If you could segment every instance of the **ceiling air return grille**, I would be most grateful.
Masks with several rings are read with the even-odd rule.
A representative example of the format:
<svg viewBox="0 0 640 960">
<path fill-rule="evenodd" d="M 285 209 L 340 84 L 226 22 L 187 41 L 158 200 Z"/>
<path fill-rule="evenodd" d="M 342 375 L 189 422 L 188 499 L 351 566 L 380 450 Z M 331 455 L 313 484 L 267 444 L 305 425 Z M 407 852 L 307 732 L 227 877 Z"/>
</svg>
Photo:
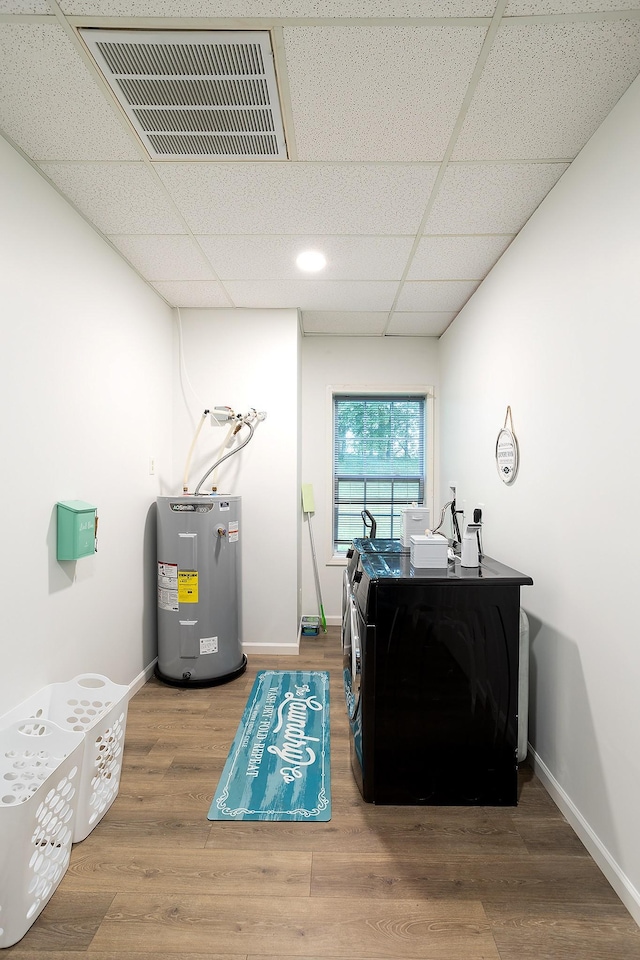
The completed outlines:
<svg viewBox="0 0 640 960">
<path fill-rule="evenodd" d="M 232 160 L 286 159 L 287 154 L 269 31 L 159 31 L 86 29 L 80 30 L 84 40 L 111 88 L 142 139 L 151 157 L 157 160 L 185 160 L 208 159 Z"/>
</svg>

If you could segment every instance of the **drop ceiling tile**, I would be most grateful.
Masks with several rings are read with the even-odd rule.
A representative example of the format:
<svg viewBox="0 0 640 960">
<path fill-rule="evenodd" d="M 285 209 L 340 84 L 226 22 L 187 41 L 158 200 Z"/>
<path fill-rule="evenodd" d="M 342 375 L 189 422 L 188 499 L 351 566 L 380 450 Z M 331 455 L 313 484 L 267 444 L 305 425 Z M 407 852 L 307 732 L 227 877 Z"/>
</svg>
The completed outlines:
<svg viewBox="0 0 640 960">
<path fill-rule="evenodd" d="M 0 14 L 51 14 L 51 8 L 46 0 L 0 0 Z"/>
<path fill-rule="evenodd" d="M 329 335 L 334 336 L 380 336 L 384 331 L 388 317 L 388 312 L 374 312 L 342 311 L 338 312 L 320 311 L 302 311 L 302 327 L 305 334 Z"/>
<path fill-rule="evenodd" d="M 453 236 L 423 237 L 420 241 L 407 276 L 408 280 L 463 280 L 483 279 L 510 243 L 513 237 L 509 236 Z"/>
<path fill-rule="evenodd" d="M 193 233 L 198 234 L 288 234 L 295 235 L 346 234 L 395 235 L 416 233 L 437 174 L 437 166 L 429 164 L 326 164 L 281 162 L 259 163 L 169 163 L 154 164 Z"/>
<path fill-rule="evenodd" d="M 165 299 L 172 305 L 178 307 L 209 308 L 228 308 L 232 305 L 221 284 L 214 281 L 157 281 L 152 284 Z"/>
<path fill-rule="evenodd" d="M 0 126 L 26 154 L 37 160 L 138 160 L 139 153 L 59 24 L 3 23 L 0 27 Z"/>
<path fill-rule="evenodd" d="M 455 318 L 457 312 L 394 312 L 386 332 L 388 336 L 440 336 Z"/>
<path fill-rule="evenodd" d="M 105 234 L 115 234 L 140 233 L 177 234 L 186 232 L 183 224 L 172 208 L 161 187 L 143 163 L 40 163 L 42 170 L 71 201 Z"/>
<path fill-rule="evenodd" d="M 435 161 L 443 159 L 486 33 L 484 26 L 358 26 L 285 28 L 284 36 L 298 160 L 334 161 Z"/>
<path fill-rule="evenodd" d="M 640 20 L 603 20 L 593 22 L 516 24 L 508 23 L 500 27 L 460 133 L 453 155 L 453 160 L 574 158 L 640 70 Z"/>
<path fill-rule="evenodd" d="M 284 281 L 226 281 L 225 286 L 236 307 L 299 308 L 303 310 L 341 312 L 345 311 L 372 312 L 388 311 L 391 307 L 397 288 L 397 282 L 356 281 L 352 282 L 306 280 Z"/>
<path fill-rule="evenodd" d="M 454 17 L 491 16 L 495 7 L 495 0 L 271 0 L 218 0 L 215 5 L 215 17 L 266 17 L 270 18 L 303 17 L 311 18 L 326 17 Z M 61 9 L 68 14 L 112 16 L 133 16 L 212 17 L 211 0 L 60 0 Z"/>
<path fill-rule="evenodd" d="M 631 9 L 632 4 L 626 4 L 620 0 L 509 0 L 504 15 L 513 16 L 568 14 L 576 14 L 593 12 L 598 13 L 607 11 Z"/>
<path fill-rule="evenodd" d="M 495 163 L 479 164 L 450 164 L 446 171 L 436 200 L 424 227 L 424 234 L 498 234 L 517 233 L 567 168 L 568 163 Z"/>
<path fill-rule="evenodd" d="M 216 279 L 214 272 L 197 245 L 188 235 L 161 235 L 153 236 L 135 235 L 109 236 L 111 241 L 139 271 L 146 279 L 154 281 L 179 281 Z"/>
<path fill-rule="evenodd" d="M 321 251 L 327 259 L 327 265 L 321 274 L 321 280 L 400 280 L 413 243 L 413 237 L 361 237 L 305 236 L 266 237 L 243 236 L 219 237 L 198 235 L 197 239 L 210 260 L 218 276 L 223 280 L 264 280 L 285 279 L 293 280 L 312 279 L 309 275 L 305 276 L 296 266 L 295 259 L 300 252 L 311 249 Z"/>
<path fill-rule="evenodd" d="M 477 281 L 423 281 L 421 282 L 404 282 L 396 306 L 397 310 L 401 312 L 408 312 L 459 311 L 479 285 Z"/>
</svg>

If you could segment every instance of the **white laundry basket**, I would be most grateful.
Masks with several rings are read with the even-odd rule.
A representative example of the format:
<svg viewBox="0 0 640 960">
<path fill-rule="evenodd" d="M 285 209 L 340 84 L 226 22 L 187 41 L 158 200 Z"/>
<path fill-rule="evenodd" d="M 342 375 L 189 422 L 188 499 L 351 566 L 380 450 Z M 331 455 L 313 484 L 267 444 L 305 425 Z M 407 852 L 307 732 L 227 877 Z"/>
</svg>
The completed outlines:
<svg viewBox="0 0 640 960">
<path fill-rule="evenodd" d="M 85 737 L 77 732 L 61 730 L 55 723 L 44 721 L 19 721 L 0 732 L 0 947 L 8 947 L 21 939 L 48 902 L 67 869 L 71 850 Z"/>
<path fill-rule="evenodd" d="M 73 838 L 74 843 L 83 840 L 93 829 L 112 804 L 118 793 L 122 764 L 129 691 L 127 685 L 119 685 L 98 674 L 82 674 L 67 682 L 55 683 L 43 688 L 0 720 L 0 725 L 20 719 L 29 718 L 50 720 L 62 729 L 84 733 L 85 747 L 79 787 L 78 807 Z"/>
</svg>

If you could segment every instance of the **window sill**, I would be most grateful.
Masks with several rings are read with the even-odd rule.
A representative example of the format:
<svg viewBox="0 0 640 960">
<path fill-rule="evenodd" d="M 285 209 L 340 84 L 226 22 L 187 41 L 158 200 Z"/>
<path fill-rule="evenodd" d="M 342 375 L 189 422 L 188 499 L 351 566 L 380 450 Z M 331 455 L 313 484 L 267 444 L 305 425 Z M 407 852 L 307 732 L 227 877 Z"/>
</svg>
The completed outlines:
<svg viewBox="0 0 640 960">
<path fill-rule="evenodd" d="M 325 566 L 346 566 L 348 562 L 346 556 L 342 555 L 333 555 L 330 559 L 326 561 Z"/>
</svg>

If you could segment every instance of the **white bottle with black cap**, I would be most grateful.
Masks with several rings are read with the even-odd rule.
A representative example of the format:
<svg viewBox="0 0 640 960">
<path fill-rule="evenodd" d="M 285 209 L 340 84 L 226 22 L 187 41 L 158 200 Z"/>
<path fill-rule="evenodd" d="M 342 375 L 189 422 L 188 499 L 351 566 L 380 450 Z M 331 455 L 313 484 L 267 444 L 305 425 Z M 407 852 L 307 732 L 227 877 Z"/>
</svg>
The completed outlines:
<svg viewBox="0 0 640 960">
<path fill-rule="evenodd" d="M 471 568 L 479 566 L 479 552 L 478 535 L 481 525 L 478 523 L 468 523 L 462 540 L 461 555 L 461 566 Z"/>
</svg>

